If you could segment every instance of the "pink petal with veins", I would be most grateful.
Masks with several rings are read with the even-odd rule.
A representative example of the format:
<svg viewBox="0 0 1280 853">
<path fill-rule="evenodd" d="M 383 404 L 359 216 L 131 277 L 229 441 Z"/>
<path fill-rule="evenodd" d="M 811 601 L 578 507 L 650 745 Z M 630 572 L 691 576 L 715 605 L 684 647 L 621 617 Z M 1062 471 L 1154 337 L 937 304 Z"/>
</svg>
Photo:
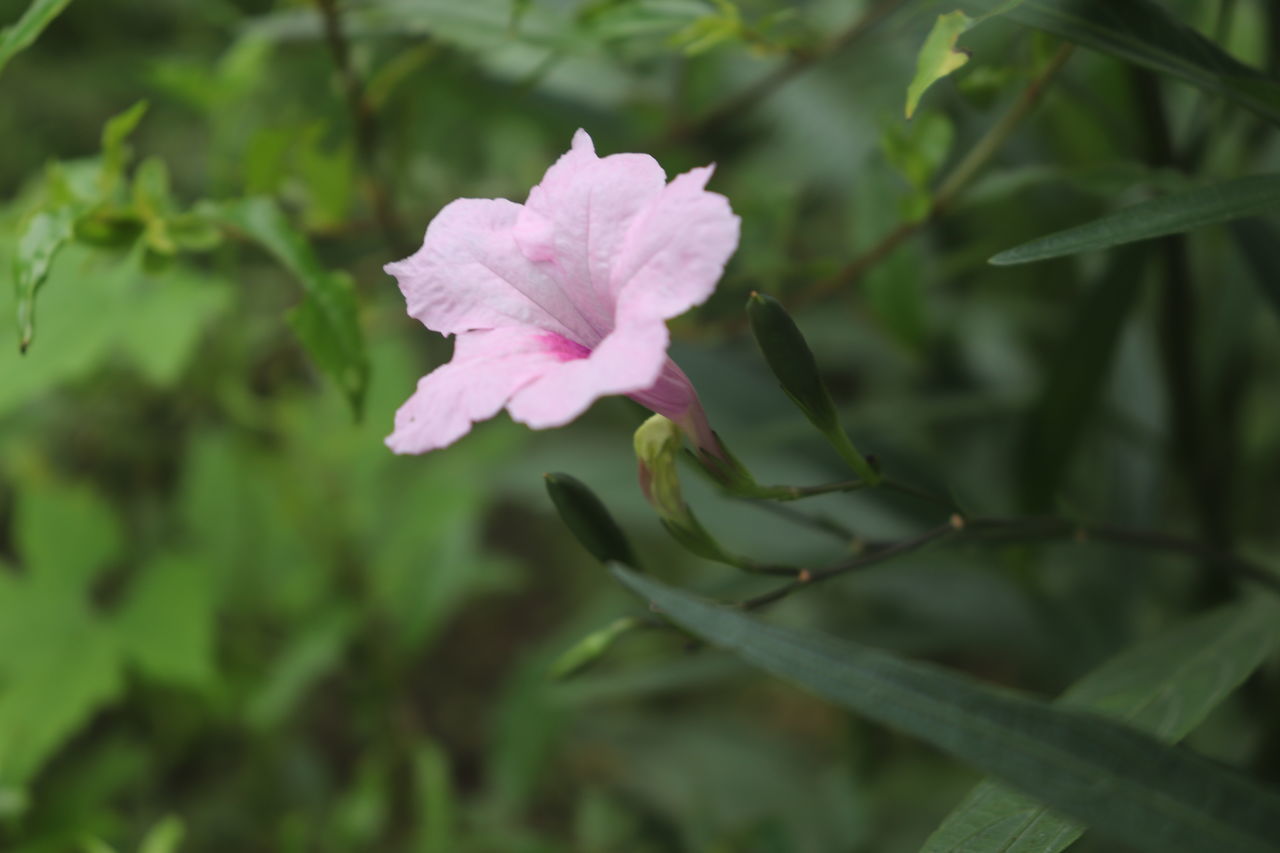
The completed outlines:
<svg viewBox="0 0 1280 853">
<path fill-rule="evenodd" d="M 573 420 L 601 396 L 624 393 L 689 427 L 697 442 L 710 432 L 691 383 L 667 357 L 668 335 L 664 321 L 708 299 L 737 243 L 739 222 L 724 197 L 704 190 L 712 168 L 695 169 L 665 184 L 665 173 L 653 158 L 639 153 L 597 157 L 590 136 L 579 130 L 570 149 L 547 172 L 523 206 L 506 200 L 459 199 L 443 208 L 427 229 L 423 245 L 413 256 L 385 267 L 398 281 L 411 315 L 436 332 L 459 335 L 453 360 L 422 379 L 416 392 L 398 413 L 389 445 L 398 452 L 418 453 L 445 446 L 506 406 L 515 419 L 537 429 L 558 426 Z"/>
</svg>

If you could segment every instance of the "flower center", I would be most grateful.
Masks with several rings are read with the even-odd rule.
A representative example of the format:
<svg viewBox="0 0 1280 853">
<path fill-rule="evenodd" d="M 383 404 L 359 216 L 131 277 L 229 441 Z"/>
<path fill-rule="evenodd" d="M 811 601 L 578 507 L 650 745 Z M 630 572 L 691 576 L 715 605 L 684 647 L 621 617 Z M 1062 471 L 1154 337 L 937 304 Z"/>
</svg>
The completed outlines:
<svg viewBox="0 0 1280 853">
<path fill-rule="evenodd" d="M 592 353 L 590 349 L 561 335 L 553 333 L 549 333 L 541 337 L 541 341 L 545 347 L 545 351 L 562 361 L 570 361 L 586 358 Z"/>
</svg>

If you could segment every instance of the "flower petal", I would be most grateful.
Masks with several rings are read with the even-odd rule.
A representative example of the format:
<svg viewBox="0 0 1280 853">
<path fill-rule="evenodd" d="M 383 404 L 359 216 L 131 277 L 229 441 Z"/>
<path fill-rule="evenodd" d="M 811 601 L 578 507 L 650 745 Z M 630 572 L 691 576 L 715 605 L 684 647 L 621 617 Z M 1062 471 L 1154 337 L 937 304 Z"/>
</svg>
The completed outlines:
<svg viewBox="0 0 1280 853">
<path fill-rule="evenodd" d="M 407 302 L 408 313 L 432 330 L 445 334 L 458 334 L 474 330 L 507 326 L 537 326 L 589 345 L 601 337 L 547 265 L 532 262 L 518 247 L 513 231 L 522 206 L 503 199 L 459 199 L 444 207 L 428 226 L 421 249 L 409 258 L 386 265 L 385 270 L 396 277 Z"/>
<path fill-rule="evenodd" d="M 738 245 L 740 219 L 733 214 L 726 197 L 703 189 L 714 170 L 707 166 L 679 175 L 645 206 L 644 210 L 634 219 L 614 264 L 611 286 L 617 295 L 616 319 L 619 324 L 628 322 L 628 318 L 671 318 L 706 300 L 712 293 L 727 261 Z"/>
<path fill-rule="evenodd" d="M 421 379 L 415 392 L 396 414 L 394 431 L 385 443 L 397 453 L 422 453 L 447 446 L 469 432 L 473 423 L 494 417 L 517 391 L 568 359 L 582 358 L 587 350 L 556 334 L 532 327 L 486 330 L 458 335 L 453 359 Z"/>
<path fill-rule="evenodd" d="M 614 329 L 614 290 L 610 287 L 615 260 L 637 215 L 664 190 L 666 175 L 660 165 L 649 155 L 628 153 L 597 158 L 590 136 L 581 129 L 574 136 L 572 148 L 553 165 L 530 194 L 516 228 L 517 240 L 528 258 L 546 262 L 555 272 L 566 295 L 579 307 L 602 337 Z"/>
<path fill-rule="evenodd" d="M 547 370 L 536 380 L 519 390 L 507 406 L 512 418 L 537 429 L 561 426 L 578 417 L 599 397 L 616 394 L 628 394 L 648 389 L 656 383 L 667 360 L 668 333 L 665 324 L 660 321 L 617 328 L 587 358 L 564 362 Z"/>
</svg>

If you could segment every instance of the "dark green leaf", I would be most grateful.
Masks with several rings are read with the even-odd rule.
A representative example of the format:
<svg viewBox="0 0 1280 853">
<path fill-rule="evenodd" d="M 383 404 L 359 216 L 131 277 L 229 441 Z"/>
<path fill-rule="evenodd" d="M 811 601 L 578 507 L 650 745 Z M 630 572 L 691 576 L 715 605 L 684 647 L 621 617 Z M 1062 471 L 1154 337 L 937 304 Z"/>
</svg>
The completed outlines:
<svg viewBox="0 0 1280 853">
<path fill-rule="evenodd" d="M 1109 271 L 1079 307 L 1070 331 L 1058 349 L 1042 395 L 1030 412 L 1021 441 L 1020 487 L 1024 503 L 1032 510 L 1046 510 L 1070 462 L 1079 439 L 1101 393 L 1124 325 L 1135 303 L 1141 278 L 1141 256 L 1130 249 L 1113 258 Z"/>
<path fill-rule="evenodd" d="M 306 239 L 293 227 L 274 201 L 266 198 L 251 198 L 227 203 L 206 209 L 209 215 L 224 222 L 260 244 L 297 278 L 306 293 L 305 301 L 290 315 L 290 323 L 317 364 L 339 383 L 358 417 L 362 409 L 369 369 L 363 338 L 358 321 L 358 304 L 349 278 L 327 271 L 319 262 Z"/>
<path fill-rule="evenodd" d="M 1242 63 L 1192 28 L 1178 20 L 1153 0 L 1025 0 L 1005 13 L 1011 19 L 1154 71 L 1181 79 L 1205 90 L 1225 97 L 1275 122 L 1280 122 L 1280 82 L 1256 69 Z M 1002 0 L 970 0 L 964 5 L 979 11 L 996 11 Z"/>
<path fill-rule="evenodd" d="M 1231 231 L 1260 290 L 1274 310 L 1280 316 L 1280 255 L 1276 251 L 1280 243 L 1280 231 L 1272 223 L 1259 219 L 1246 219 L 1232 224 Z"/>
<path fill-rule="evenodd" d="M 68 4 L 71 0 L 33 0 L 18 21 L 0 31 L 0 73 L 14 55 L 31 45 L 39 35 Z"/>
<path fill-rule="evenodd" d="M 633 567 L 637 565 L 634 555 L 627 538 L 600 499 L 581 481 L 563 472 L 544 475 L 547 490 L 562 520 L 586 550 L 602 562 L 617 561 Z"/>
<path fill-rule="evenodd" d="M 1280 209 L 1280 175 L 1262 175 L 1236 179 L 1188 191 L 1169 195 L 1128 207 L 1088 223 L 1041 237 L 995 255 L 989 262 L 996 265 L 1013 265 L 1103 249 L 1194 229 Z"/>
<path fill-rule="evenodd" d="M 1062 705 L 1089 709 L 1123 721 L 1160 738 L 1175 741 L 1185 736 L 1280 646 L 1280 612 L 1270 599 L 1251 604 L 1225 607 L 1122 653 L 1072 686 L 1058 702 Z M 1086 827 L 1001 784 L 988 780 L 980 783 L 927 840 L 923 853 L 996 853 L 1057 853 L 1082 835 Z"/>
<path fill-rule="evenodd" d="M 859 714 L 922 739 L 1095 827 L 1099 832 L 1144 850 L 1206 853 L 1274 851 L 1274 839 L 1280 836 L 1280 797 L 1240 775 L 1185 750 L 1163 744 L 1146 735 L 1092 714 L 1051 707 L 1020 693 L 994 688 L 936 666 L 908 661 L 859 644 L 772 626 L 733 608 L 715 605 L 615 565 L 611 570 L 627 586 L 650 601 L 676 624 L 770 673 L 800 685 Z"/>
</svg>

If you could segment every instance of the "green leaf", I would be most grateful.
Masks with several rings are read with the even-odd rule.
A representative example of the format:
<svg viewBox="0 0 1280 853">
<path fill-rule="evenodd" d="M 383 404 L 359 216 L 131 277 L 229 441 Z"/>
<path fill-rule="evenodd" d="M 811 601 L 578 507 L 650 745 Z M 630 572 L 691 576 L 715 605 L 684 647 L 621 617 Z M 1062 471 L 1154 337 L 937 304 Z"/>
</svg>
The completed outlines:
<svg viewBox="0 0 1280 853">
<path fill-rule="evenodd" d="M 316 363 L 340 385 L 357 417 L 362 410 L 369 369 L 363 338 L 358 321 L 358 304 L 349 278 L 329 271 L 322 266 L 305 238 L 293 227 L 273 200 L 257 197 L 207 207 L 207 212 L 256 241 L 298 279 L 306 294 L 305 301 L 290 315 L 289 322 Z"/>
<path fill-rule="evenodd" d="M 215 593 L 213 576 L 204 566 L 190 559 L 169 556 L 146 565 L 135 580 L 115 619 L 114 626 L 122 652 L 145 674 L 160 681 L 199 688 L 210 684 L 214 680 Z"/>
<path fill-rule="evenodd" d="M 108 120 L 104 125 L 101 137 L 102 154 L 99 180 L 101 196 L 109 195 L 121 181 L 130 156 L 130 150 L 126 143 L 127 138 L 136 128 L 148 110 L 147 101 L 139 101 L 128 109 Z"/>
<path fill-rule="evenodd" d="M 455 827 L 457 806 L 447 754 L 435 742 L 423 741 L 416 749 L 413 758 L 413 771 L 417 802 L 421 807 L 414 812 L 418 815 L 417 842 L 416 849 L 426 853 L 448 853 L 458 848 Z"/>
<path fill-rule="evenodd" d="M 122 262 L 109 253 L 90 250 L 75 242 L 63 249 L 49 275 L 49 285 L 42 293 L 41 344 L 19 356 L 16 329 L 8 322 L 0 325 L 0 414 L 10 411 L 64 383 L 95 374 L 121 356 L 157 386 L 169 386 L 176 382 L 195 350 L 203 332 L 231 303 L 232 291 L 229 283 L 176 264 L 161 273 L 150 273 L 141 268 L 141 252 L 134 252 Z"/>
<path fill-rule="evenodd" d="M 16 53 L 31 45 L 45 28 L 64 10 L 71 0 L 33 0 L 18 21 L 0 31 L 0 73 Z"/>
<path fill-rule="evenodd" d="M 1237 60 L 1213 42 L 1174 17 L 1159 4 L 1150 0 L 1025 0 L 1005 13 L 1016 21 L 1157 72 L 1181 79 L 1204 90 L 1224 97 L 1272 121 L 1280 122 L 1280 81 Z M 963 5 L 976 10 L 997 11 L 1002 0 L 969 0 Z"/>
<path fill-rule="evenodd" d="M 52 203 L 30 215 L 20 228 L 13 264 L 20 351 L 26 352 L 34 338 L 35 297 L 48 276 L 55 256 L 76 236 L 76 227 L 86 213 L 106 199 L 120 179 L 128 154 L 124 141 L 140 120 L 146 109 L 146 102 L 141 102 L 107 121 L 102 132 L 102 158 L 97 170 L 96 186 L 84 187 L 77 185 L 70 170 L 55 165 L 48 170 L 47 183 Z"/>
<path fill-rule="evenodd" d="M 1275 248 L 1280 245 L 1280 231 L 1272 223 L 1259 219 L 1247 219 L 1233 223 L 1230 230 L 1259 289 L 1278 316 L 1280 316 L 1280 259 Z"/>
<path fill-rule="evenodd" d="M 171 815 L 163 819 L 152 828 L 144 838 L 139 848 L 139 853 L 175 853 L 185 834 L 185 827 L 181 819 Z"/>
<path fill-rule="evenodd" d="M 89 606 L 89 587 L 119 549 L 120 538 L 116 520 L 107 505 L 89 490 L 48 482 L 25 483 L 20 492 L 15 521 L 18 550 L 26 570 L 20 575 L 0 571 L 0 788 L 24 783 L 32 777 L 52 754 L 100 707 L 117 695 L 122 688 L 118 651 L 105 621 Z"/>
<path fill-rule="evenodd" d="M 26 352 L 34 338 L 34 309 L 37 292 L 47 277 L 55 256 L 73 238 L 76 213 L 73 207 L 61 206 L 50 210 L 38 211 L 28 219 L 19 233 L 13 265 L 20 350 Z"/>
<path fill-rule="evenodd" d="M 1047 510 L 1101 393 L 1125 323 L 1131 312 L 1140 288 L 1142 268 L 1140 254 L 1130 250 L 1115 255 L 1107 272 L 1079 307 L 1069 332 L 1059 347 L 1042 394 L 1029 413 L 1020 442 L 1020 491 L 1027 508 L 1039 511 Z"/>
<path fill-rule="evenodd" d="M 1280 175 L 1260 175 L 1236 179 L 1158 198 L 1128 207 L 1088 223 L 1041 237 L 997 254 L 988 261 L 995 265 L 1014 265 L 1103 249 L 1194 229 L 1280 209 Z"/>
<path fill-rule="evenodd" d="M 593 631 L 580 639 L 558 656 L 552 664 L 550 673 L 553 678 L 566 678 L 577 673 L 603 656 L 621 636 L 643 625 L 641 621 L 631 617 L 622 617 L 599 629 Z"/>
<path fill-rule="evenodd" d="M 912 119 L 923 93 L 934 83 L 957 70 L 969 61 L 971 55 L 957 47 L 958 37 L 972 27 L 976 20 L 959 10 L 939 15 L 918 54 L 916 72 L 908 87 L 905 110 L 905 118 Z"/>
<path fill-rule="evenodd" d="M 1280 646 L 1280 613 L 1270 600 L 1224 607 L 1125 651 L 1076 683 L 1058 700 L 1061 705 L 1091 710 L 1123 721 L 1164 740 L 1177 741 L 1186 735 Z M 980 783 L 927 840 L 922 853 L 999 851 L 1003 853 L 1055 853 L 1066 848 L 1085 831 L 1085 827 L 996 782 L 988 780 Z"/>
<path fill-rule="evenodd" d="M 992 687 L 936 666 L 908 661 L 860 644 L 772 626 L 733 608 L 715 605 L 615 565 L 611 570 L 621 582 L 650 601 L 676 624 L 767 672 L 793 682 L 866 717 L 922 739 L 1093 826 L 1098 831 L 1137 848 L 1164 853 L 1172 851 L 1259 853 L 1274 850 L 1274 839 L 1280 836 L 1280 797 L 1235 772 L 1185 750 L 1160 743 L 1146 735 L 1093 714 L 1052 707 L 1018 692 Z"/>
</svg>

